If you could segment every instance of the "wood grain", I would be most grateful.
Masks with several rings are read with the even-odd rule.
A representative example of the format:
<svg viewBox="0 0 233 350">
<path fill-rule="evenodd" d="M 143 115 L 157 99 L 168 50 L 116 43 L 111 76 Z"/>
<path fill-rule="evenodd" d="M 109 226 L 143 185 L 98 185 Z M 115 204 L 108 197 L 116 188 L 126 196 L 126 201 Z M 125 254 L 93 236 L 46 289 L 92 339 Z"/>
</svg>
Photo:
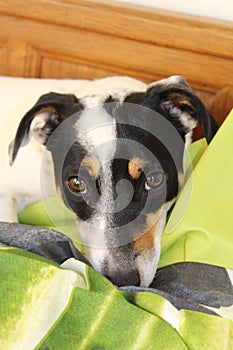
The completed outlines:
<svg viewBox="0 0 233 350">
<path fill-rule="evenodd" d="M 0 74 L 7 75 L 31 77 L 74 78 L 89 79 L 115 75 L 127 75 L 135 77 L 147 82 L 156 80 L 175 74 L 183 75 L 200 96 L 220 124 L 223 120 L 232 106 L 233 26 L 231 22 L 210 19 L 154 9 L 145 7 L 106 1 L 66 0 L 32 0 L 25 2 L 18 0 L 0 1 Z"/>
<path fill-rule="evenodd" d="M 0 0 L 0 4 L 1 12 L 12 15 L 44 21 L 65 26 L 105 33 L 116 36 L 118 36 L 179 48 L 184 48 L 201 52 L 209 52 L 229 57 L 233 57 L 232 46 L 232 32 L 233 26 L 231 22 L 223 21 L 177 13 L 164 11 L 153 8 L 140 6 L 134 6 L 112 1 L 93 1 L 59 0 L 54 1 L 48 0 L 31 0 L 28 3 L 17 0 L 12 0 L 8 1 Z"/>
<path fill-rule="evenodd" d="M 79 79 L 81 76 L 83 80 L 84 79 L 102 78 L 108 76 L 113 76 L 118 74 L 109 70 L 98 68 L 94 66 L 86 64 L 88 63 L 81 60 L 79 60 L 79 63 L 74 63 L 64 60 L 62 61 L 58 59 L 48 57 L 44 57 L 41 63 L 41 67 L 40 78 L 44 78 L 48 77 L 48 71 L 50 78 L 59 78 L 70 77 Z"/>
</svg>

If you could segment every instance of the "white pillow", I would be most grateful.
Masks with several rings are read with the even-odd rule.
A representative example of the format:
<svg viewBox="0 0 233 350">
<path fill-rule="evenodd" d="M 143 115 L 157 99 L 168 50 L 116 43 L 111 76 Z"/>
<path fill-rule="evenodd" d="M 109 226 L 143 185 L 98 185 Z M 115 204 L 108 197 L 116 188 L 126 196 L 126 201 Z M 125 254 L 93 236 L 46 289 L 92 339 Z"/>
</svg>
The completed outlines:
<svg viewBox="0 0 233 350">
<path fill-rule="evenodd" d="M 27 112 L 38 99 L 41 95 L 52 91 L 60 93 L 72 93 L 79 97 L 98 94 L 110 94 L 117 90 L 144 91 L 147 85 L 133 78 L 119 76 L 106 78 L 95 80 L 61 79 L 45 79 L 25 78 L 5 77 L 0 75 L 0 84 L 1 88 L 0 93 L 0 124 L 4 118 L 8 118 L 8 113 L 15 115 L 21 114 L 21 116 Z"/>
<path fill-rule="evenodd" d="M 105 95 L 110 94 L 118 90 L 126 90 L 130 92 L 135 91 L 143 91 L 147 88 L 146 84 L 132 78 L 118 76 L 94 80 L 62 79 L 46 79 L 24 78 L 20 78 L 0 76 L 0 84 L 1 88 L 0 93 L 0 158 L 1 161 L 1 155 L 7 151 L 9 144 L 15 135 L 19 122 L 27 111 L 34 105 L 41 95 L 49 92 L 68 93 L 72 93 L 79 97 L 98 94 Z"/>
</svg>

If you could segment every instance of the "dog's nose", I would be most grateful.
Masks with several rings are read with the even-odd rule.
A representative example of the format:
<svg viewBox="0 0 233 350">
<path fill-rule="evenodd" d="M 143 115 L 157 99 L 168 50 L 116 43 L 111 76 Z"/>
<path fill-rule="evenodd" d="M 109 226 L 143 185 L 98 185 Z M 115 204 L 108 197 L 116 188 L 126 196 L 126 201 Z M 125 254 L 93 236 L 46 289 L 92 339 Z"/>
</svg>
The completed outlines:
<svg viewBox="0 0 233 350">
<path fill-rule="evenodd" d="M 124 286 L 140 286 L 140 276 L 138 270 L 134 269 L 133 270 L 125 271 L 119 271 L 112 273 L 110 274 L 112 275 L 105 275 L 111 282 L 119 287 Z"/>
</svg>

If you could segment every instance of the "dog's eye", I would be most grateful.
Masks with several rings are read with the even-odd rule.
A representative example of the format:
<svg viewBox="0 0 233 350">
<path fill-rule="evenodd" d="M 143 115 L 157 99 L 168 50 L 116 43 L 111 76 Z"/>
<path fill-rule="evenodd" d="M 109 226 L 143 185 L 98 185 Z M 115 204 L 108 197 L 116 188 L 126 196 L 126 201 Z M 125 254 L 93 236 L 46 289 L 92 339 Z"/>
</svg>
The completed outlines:
<svg viewBox="0 0 233 350">
<path fill-rule="evenodd" d="M 72 177 L 70 177 L 68 181 L 68 185 L 71 190 L 77 193 L 83 194 L 87 193 L 87 185 L 85 181 L 80 178 L 79 178 L 76 176 Z"/>
<path fill-rule="evenodd" d="M 147 177 L 147 179 L 145 183 L 145 190 L 149 191 L 149 190 L 157 188 L 163 183 L 164 178 L 164 174 L 161 172 L 156 172 Z"/>
</svg>

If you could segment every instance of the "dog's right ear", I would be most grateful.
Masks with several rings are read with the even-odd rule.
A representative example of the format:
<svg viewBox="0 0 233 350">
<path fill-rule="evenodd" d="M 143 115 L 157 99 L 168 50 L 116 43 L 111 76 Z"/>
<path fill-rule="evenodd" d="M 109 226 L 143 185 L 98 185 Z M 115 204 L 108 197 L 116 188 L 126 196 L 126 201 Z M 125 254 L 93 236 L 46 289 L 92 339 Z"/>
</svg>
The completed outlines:
<svg viewBox="0 0 233 350">
<path fill-rule="evenodd" d="M 52 92 L 41 96 L 35 105 L 25 114 L 20 123 L 17 130 L 15 138 L 9 146 L 10 165 L 12 165 L 16 157 L 20 147 L 26 145 L 33 135 L 41 144 L 45 145 L 49 137 L 57 127 L 61 124 L 63 120 L 77 112 L 82 109 L 82 105 L 74 95 L 70 94 L 62 94 Z"/>
</svg>

